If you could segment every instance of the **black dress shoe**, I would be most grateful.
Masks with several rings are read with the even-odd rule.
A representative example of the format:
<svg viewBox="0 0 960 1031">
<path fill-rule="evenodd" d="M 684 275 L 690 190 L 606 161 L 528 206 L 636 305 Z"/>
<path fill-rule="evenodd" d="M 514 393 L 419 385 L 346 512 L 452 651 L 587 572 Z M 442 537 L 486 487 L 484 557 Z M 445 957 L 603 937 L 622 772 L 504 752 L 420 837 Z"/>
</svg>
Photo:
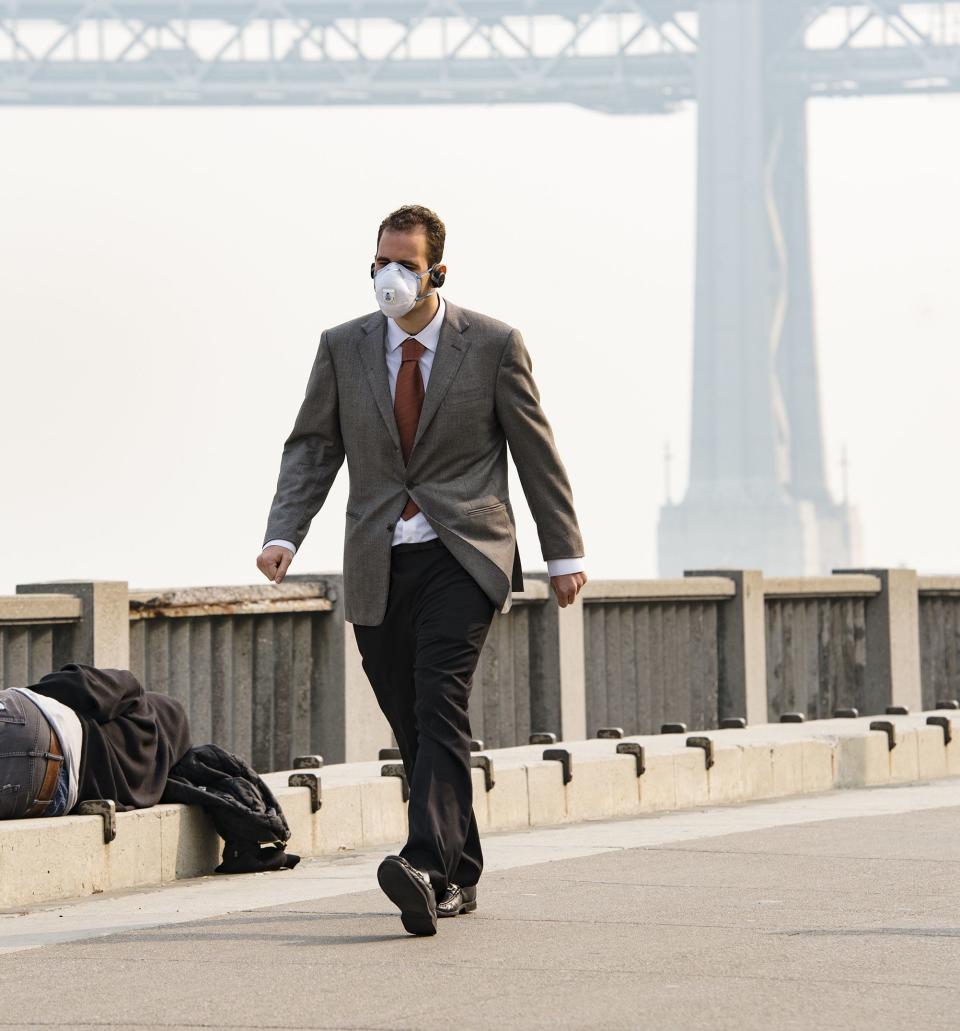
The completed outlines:
<svg viewBox="0 0 960 1031">
<path fill-rule="evenodd" d="M 451 883 L 448 887 L 442 899 L 437 905 L 437 917 L 453 917 L 463 913 L 467 913 L 475 911 L 477 907 L 477 886 L 462 887 Z"/>
<path fill-rule="evenodd" d="M 398 856 L 392 855 L 385 858 L 379 866 L 377 876 L 380 887 L 388 897 L 401 910 L 401 919 L 404 929 L 413 935 L 428 936 L 437 934 L 437 910 L 435 894 L 428 874 L 415 868 L 408 861 Z"/>
</svg>

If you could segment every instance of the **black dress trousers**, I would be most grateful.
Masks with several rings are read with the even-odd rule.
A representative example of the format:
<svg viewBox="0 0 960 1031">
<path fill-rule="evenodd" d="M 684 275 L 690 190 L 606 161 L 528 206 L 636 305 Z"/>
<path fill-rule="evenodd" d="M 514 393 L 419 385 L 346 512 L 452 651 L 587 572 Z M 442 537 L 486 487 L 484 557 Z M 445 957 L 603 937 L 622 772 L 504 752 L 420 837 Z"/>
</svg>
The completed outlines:
<svg viewBox="0 0 960 1031">
<path fill-rule="evenodd" d="M 388 602 L 384 619 L 378 626 L 353 625 L 365 672 L 397 740 L 410 788 L 408 811 L 409 835 L 400 855 L 416 867 L 428 872 L 439 899 L 450 882 L 463 886 L 476 885 L 482 870 L 482 852 L 472 802 L 468 701 L 473 677 L 496 607 L 438 538 L 427 542 L 393 545 Z"/>
</svg>

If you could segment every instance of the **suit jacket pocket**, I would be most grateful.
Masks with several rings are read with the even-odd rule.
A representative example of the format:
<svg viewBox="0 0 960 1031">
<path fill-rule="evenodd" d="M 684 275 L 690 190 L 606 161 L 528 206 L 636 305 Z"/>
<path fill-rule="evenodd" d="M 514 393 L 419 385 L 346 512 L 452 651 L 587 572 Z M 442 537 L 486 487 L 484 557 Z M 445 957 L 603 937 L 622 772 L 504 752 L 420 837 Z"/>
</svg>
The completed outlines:
<svg viewBox="0 0 960 1031">
<path fill-rule="evenodd" d="M 485 504 L 467 509 L 465 514 L 469 516 L 496 512 L 505 508 L 505 502 L 501 501 L 495 503 Z"/>
</svg>

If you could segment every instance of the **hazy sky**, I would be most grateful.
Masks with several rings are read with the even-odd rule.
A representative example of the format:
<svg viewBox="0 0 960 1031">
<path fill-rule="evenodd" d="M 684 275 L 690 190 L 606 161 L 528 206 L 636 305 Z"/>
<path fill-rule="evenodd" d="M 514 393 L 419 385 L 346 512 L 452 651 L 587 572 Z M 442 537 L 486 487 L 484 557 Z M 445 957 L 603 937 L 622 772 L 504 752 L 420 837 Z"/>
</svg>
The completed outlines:
<svg viewBox="0 0 960 1031">
<path fill-rule="evenodd" d="M 368 269 L 380 217 L 403 202 L 433 206 L 448 223 L 448 298 L 520 326 L 571 478 L 593 577 L 626 578 L 655 576 L 655 524 L 664 493 L 663 443 L 674 450 L 673 496 L 685 488 L 691 370 L 696 109 L 665 117 L 616 117 L 565 107 L 237 110 L 0 110 L 0 300 L 2 487 L 0 491 L 0 593 L 19 583 L 68 578 L 124 578 L 137 587 L 257 581 L 255 565 L 284 440 L 296 415 L 321 329 L 373 309 Z M 817 101 L 810 106 L 815 281 L 828 466 L 838 488 L 841 445 L 849 450 L 851 495 L 862 511 L 868 564 L 910 564 L 927 571 L 960 571 L 960 487 L 952 454 L 960 379 L 960 98 Z M 293 566 L 299 572 L 341 568 L 345 468 Z M 543 568 L 532 522 L 513 480 L 525 568 Z"/>
</svg>

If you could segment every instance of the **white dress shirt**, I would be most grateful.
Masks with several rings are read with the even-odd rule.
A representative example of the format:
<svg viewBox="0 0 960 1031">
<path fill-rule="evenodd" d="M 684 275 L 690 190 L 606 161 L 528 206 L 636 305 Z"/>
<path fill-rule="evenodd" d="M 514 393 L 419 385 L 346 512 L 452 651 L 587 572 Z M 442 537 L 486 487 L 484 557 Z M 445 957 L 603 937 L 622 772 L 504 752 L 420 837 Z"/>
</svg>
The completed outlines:
<svg viewBox="0 0 960 1031">
<path fill-rule="evenodd" d="M 54 699 L 25 688 L 13 688 L 18 692 L 32 700 L 43 713 L 48 722 L 56 733 L 68 772 L 68 802 L 64 815 L 70 812 L 76 804 L 79 792 L 79 770 L 82 750 L 83 734 L 79 719 L 73 710 Z"/>
<path fill-rule="evenodd" d="M 397 378 L 402 362 L 402 343 L 411 337 L 421 343 L 426 349 L 418 361 L 425 391 L 428 385 L 430 373 L 438 344 L 445 311 L 445 302 L 440 296 L 438 309 L 433 319 L 418 333 L 410 334 L 401 328 L 394 319 L 388 317 L 385 347 L 385 354 L 391 398 L 395 398 Z M 423 542 L 434 539 L 438 536 L 422 512 L 418 511 L 409 519 L 398 518 L 393 534 L 392 545 Z M 584 558 L 547 560 L 549 577 L 582 571 L 584 567 Z M 276 539 L 267 542 L 264 546 L 278 545 L 286 548 L 295 554 L 296 550 L 292 542 Z"/>
</svg>

